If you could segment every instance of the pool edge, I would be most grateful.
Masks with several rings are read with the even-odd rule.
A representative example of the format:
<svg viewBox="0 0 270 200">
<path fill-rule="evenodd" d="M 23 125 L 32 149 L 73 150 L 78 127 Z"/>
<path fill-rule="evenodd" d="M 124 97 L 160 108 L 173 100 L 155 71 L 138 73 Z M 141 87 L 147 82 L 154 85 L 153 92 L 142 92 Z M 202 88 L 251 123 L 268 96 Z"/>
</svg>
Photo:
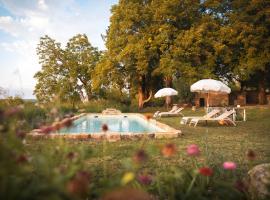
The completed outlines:
<svg viewBox="0 0 270 200">
<path fill-rule="evenodd" d="M 121 140 L 129 140 L 145 138 L 154 138 L 158 139 L 165 138 L 176 138 L 182 135 L 182 131 L 180 130 L 175 129 L 172 127 L 166 124 L 160 122 L 154 119 L 147 119 L 143 114 L 137 113 L 120 113 L 122 114 L 113 115 L 111 116 L 124 115 L 135 115 L 147 121 L 161 129 L 165 131 L 163 132 L 145 133 L 139 133 L 129 132 L 123 133 L 115 132 L 93 133 L 60 133 L 62 134 L 56 133 L 51 133 L 45 134 L 40 132 L 40 129 L 34 129 L 27 135 L 37 138 L 64 138 L 68 139 L 95 140 L 102 140 L 106 139 L 108 141 L 113 142 Z M 74 116 L 70 119 L 73 121 L 87 115 L 104 115 L 104 114 L 100 113 L 81 113 L 81 114 Z M 105 114 L 107 117 L 108 115 L 109 114 Z"/>
</svg>

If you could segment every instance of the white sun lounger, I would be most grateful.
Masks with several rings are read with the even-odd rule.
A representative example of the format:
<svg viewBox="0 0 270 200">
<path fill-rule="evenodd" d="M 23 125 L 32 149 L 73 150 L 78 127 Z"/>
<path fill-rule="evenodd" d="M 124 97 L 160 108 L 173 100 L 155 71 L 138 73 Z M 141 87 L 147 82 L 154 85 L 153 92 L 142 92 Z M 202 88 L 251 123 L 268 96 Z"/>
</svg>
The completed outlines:
<svg viewBox="0 0 270 200">
<path fill-rule="evenodd" d="M 197 118 L 206 118 L 206 119 L 215 117 L 220 111 L 220 110 L 215 109 L 210 112 L 203 116 L 191 116 L 183 117 L 180 122 L 180 124 L 187 124 L 189 120 Z"/>
<path fill-rule="evenodd" d="M 230 123 L 234 125 L 235 126 L 236 126 L 235 122 L 230 118 L 228 117 L 232 115 L 233 115 L 235 111 L 233 110 L 229 110 L 231 111 L 226 111 L 219 116 L 214 118 L 207 118 L 203 117 L 199 118 L 200 117 L 194 118 L 192 118 L 189 125 L 190 125 L 194 124 L 194 128 L 198 123 L 200 121 L 225 121 Z"/>
<path fill-rule="evenodd" d="M 180 107 L 176 106 L 173 106 L 171 110 L 166 113 L 172 113 L 178 109 Z M 159 113 L 163 113 L 160 111 L 156 111 L 153 115 L 154 118 L 158 117 Z"/>
<path fill-rule="evenodd" d="M 156 117 L 169 117 L 178 116 L 182 116 L 184 115 L 180 112 L 185 108 L 181 107 L 173 111 L 165 112 L 159 112 Z"/>
</svg>

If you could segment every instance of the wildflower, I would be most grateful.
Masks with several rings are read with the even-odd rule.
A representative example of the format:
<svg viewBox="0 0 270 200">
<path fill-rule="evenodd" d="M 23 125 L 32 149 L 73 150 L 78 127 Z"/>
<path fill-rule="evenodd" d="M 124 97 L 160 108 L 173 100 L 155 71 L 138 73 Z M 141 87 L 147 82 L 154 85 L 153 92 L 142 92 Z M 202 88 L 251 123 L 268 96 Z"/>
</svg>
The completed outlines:
<svg viewBox="0 0 270 200">
<path fill-rule="evenodd" d="M 134 180 L 135 176 L 133 172 L 129 172 L 125 173 L 121 180 L 122 185 L 126 185 L 127 184 L 133 180 Z"/>
<path fill-rule="evenodd" d="M 255 160 L 256 159 L 256 155 L 254 151 L 250 149 L 246 152 L 248 153 L 246 154 L 248 159 L 251 160 Z"/>
<path fill-rule="evenodd" d="M 75 177 L 70 180 L 67 184 L 67 188 L 68 192 L 75 195 L 82 196 L 87 193 L 88 189 L 88 187 L 90 180 L 90 174 L 88 172 L 84 171 L 79 171 L 75 176 Z"/>
<path fill-rule="evenodd" d="M 199 169 L 199 173 L 204 176 L 212 176 L 213 174 L 213 169 L 212 169 L 208 167 L 203 167 Z"/>
<path fill-rule="evenodd" d="M 170 157 L 176 153 L 177 149 L 175 144 L 170 143 L 168 144 L 167 144 L 163 147 L 162 152 L 163 156 L 166 157 Z"/>
<path fill-rule="evenodd" d="M 102 130 L 103 132 L 107 132 L 108 130 L 108 125 L 107 124 L 103 124 L 102 126 Z"/>
<path fill-rule="evenodd" d="M 42 126 L 40 129 L 41 133 L 48 134 L 54 130 L 52 126 Z"/>
<path fill-rule="evenodd" d="M 133 160 L 137 163 L 141 163 L 146 161 L 148 157 L 148 156 L 144 150 L 138 150 L 133 157 Z"/>
<path fill-rule="evenodd" d="M 65 127 L 70 127 L 71 126 L 73 122 L 71 118 L 64 118 L 66 119 L 62 120 L 61 124 Z"/>
<path fill-rule="evenodd" d="M 148 114 L 145 116 L 148 121 L 152 118 L 152 115 L 150 114 Z"/>
<path fill-rule="evenodd" d="M 236 163 L 229 161 L 223 163 L 223 168 L 226 170 L 235 170 L 237 166 L 236 167 Z"/>
<path fill-rule="evenodd" d="M 140 183 L 144 185 L 150 185 L 152 183 L 153 179 L 151 175 L 143 174 L 140 175 L 139 174 L 137 178 Z"/>
<path fill-rule="evenodd" d="M 200 155 L 200 151 L 198 146 L 196 144 L 192 144 L 188 146 L 187 149 L 187 154 L 190 156 L 196 156 Z"/>
<path fill-rule="evenodd" d="M 62 128 L 63 125 L 62 124 L 58 122 L 54 122 L 52 125 L 53 130 L 56 131 L 57 131 Z"/>
</svg>

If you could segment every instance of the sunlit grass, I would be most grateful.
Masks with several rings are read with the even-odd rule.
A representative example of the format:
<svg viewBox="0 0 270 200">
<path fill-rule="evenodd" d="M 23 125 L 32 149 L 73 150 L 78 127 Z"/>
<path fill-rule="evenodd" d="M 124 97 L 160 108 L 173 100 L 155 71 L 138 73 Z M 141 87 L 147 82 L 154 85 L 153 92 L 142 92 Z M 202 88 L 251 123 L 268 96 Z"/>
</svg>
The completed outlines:
<svg viewBox="0 0 270 200">
<path fill-rule="evenodd" d="M 193 168 L 193 160 L 186 155 L 186 147 L 190 144 L 197 144 L 200 148 L 202 153 L 198 160 L 198 165 L 202 166 L 207 165 L 214 167 L 221 167 L 222 163 L 228 160 L 235 161 L 239 166 L 237 172 L 240 174 L 246 173 L 250 166 L 245 153 L 250 149 L 254 150 L 257 156 L 254 164 L 270 162 L 270 136 L 269 132 L 270 128 L 270 108 L 259 108 L 256 107 L 247 109 L 247 122 L 238 122 L 236 127 L 230 126 L 221 126 L 216 123 L 200 124 L 195 128 L 184 125 L 180 125 L 180 117 L 162 118 L 158 120 L 182 131 L 183 136 L 175 139 L 149 139 L 132 141 L 126 140 L 113 143 L 107 143 L 105 155 L 103 155 L 103 142 L 70 140 L 62 141 L 66 146 L 66 150 L 72 151 L 77 148 L 89 148 L 92 152 L 91 158 L 83 161 L 85 166 L 98 169 L 104 162 L 108 167 L 108 174 L 116 174 L 129 168 L 126 163 L 131 159 L 135 151 L 142 148 L 146 150 L 150 156 L 149 161 L 145 164 L 144 168 L 151 171 L 153 169 L 165 170 L 167 167 L 180 166 L 189 168 Z M 33 141 L 30 139 L 27 147 L 29 151 L 35 151 L 55 146 L 60 141 L 56 140 L 37 140 Z M 160 149 L 167 143 L 172 143 L 176 144 L 178 151 L 176 155 L 169 159 L 164 158 L 160 153 Z M 194 112 L 186 109 L 183 115 L 202 115 L 204 110 Z"/>
</svg>

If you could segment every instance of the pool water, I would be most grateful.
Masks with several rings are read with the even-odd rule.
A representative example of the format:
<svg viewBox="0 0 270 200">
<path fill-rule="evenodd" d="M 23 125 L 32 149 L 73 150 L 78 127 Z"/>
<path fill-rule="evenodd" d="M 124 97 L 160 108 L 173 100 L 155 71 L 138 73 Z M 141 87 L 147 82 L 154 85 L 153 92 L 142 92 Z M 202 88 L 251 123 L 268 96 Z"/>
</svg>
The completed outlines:
<svg viewBox="0 0 270 200">
<path fill-rule="evenodd" d="M 105 124 L 108 126 L 108 132 L 116 132 L 125 133 L 129 132 L 138 133 L 143 133 L 162 132 L 162 129 L 161 129 L 153 124 L 142 118 L 137 116 L 123 116 L 125 115 L 117 116 L 113 116 L 89 115 L 87 116 L 82 117 L 79 119 L 74 121 L 72 126 L 67 128 L 64 128 L 59 131 L 61 133 L 99 133 L 103 132 L 102 129 L 102 125 Z"/>
</svg>

